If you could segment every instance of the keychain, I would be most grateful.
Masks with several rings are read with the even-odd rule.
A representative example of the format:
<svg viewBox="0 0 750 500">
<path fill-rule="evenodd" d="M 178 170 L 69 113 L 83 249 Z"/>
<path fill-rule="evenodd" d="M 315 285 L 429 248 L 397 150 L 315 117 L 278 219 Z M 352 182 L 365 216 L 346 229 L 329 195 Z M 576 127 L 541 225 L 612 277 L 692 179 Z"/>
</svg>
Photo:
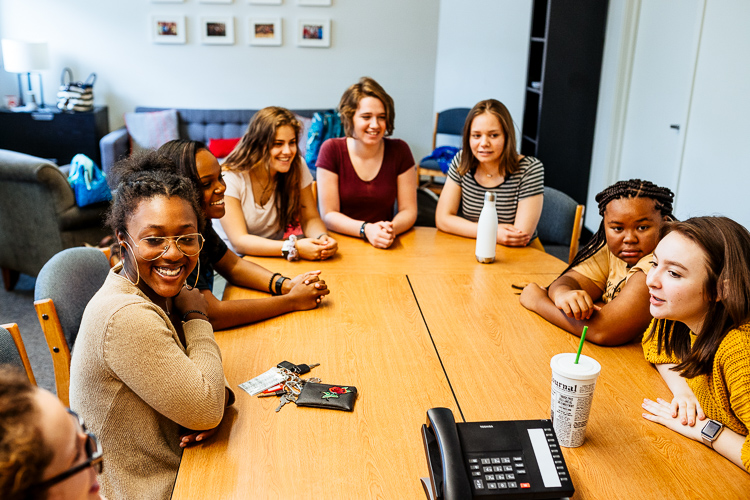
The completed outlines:
<svg viewBox="0 0 750 500">
<path fill-rule="evenodd" d="M 321 379 L 317 377 L 313 377 L 306 379 L 301 379 L 299 375 L 285 368 L 280 368 L 279 372 L 284 376 L 284 380 L 280 383 L 283 385 L 283 392 L 278 406 L 275 411 L 278 412 L 289 402 L 294 402 L 300 394 L 305 383 L 309 382 L 316 383 L 320 383 Z"/>
</svg>

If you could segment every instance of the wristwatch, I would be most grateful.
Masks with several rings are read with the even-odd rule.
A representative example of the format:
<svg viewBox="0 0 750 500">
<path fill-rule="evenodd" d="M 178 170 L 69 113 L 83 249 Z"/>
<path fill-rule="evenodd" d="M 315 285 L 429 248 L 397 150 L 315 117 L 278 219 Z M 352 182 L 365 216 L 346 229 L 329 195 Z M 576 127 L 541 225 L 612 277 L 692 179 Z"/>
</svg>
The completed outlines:
<svg viewBox="0 0 750 500">
<path fill-rule="evenodd" d="M 701 436 L 704 443 L 705 444 L 713 449 L 713 442 L 716 440 L 723 429 L 724 425 L 717 421 L 709 419 L 701 431 Z"/>
</svg>

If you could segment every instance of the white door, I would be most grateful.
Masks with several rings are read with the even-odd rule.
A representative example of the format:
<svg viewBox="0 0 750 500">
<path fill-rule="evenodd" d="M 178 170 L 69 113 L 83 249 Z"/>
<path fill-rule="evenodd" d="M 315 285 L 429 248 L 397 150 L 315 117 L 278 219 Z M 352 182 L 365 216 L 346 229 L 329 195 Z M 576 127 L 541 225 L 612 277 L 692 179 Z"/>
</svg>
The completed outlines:
<svg viewBox="0 0 750 500">
<path fill-rule="evenodd" d="M 641 178 L 669 188 L 676 192 L 680 174 L 681 160 L 697 56 L 704 5 L 704 0 L 643 0 L 640 4 L 640 10 L 619 167 L 619 179 Z"/>
</svg>

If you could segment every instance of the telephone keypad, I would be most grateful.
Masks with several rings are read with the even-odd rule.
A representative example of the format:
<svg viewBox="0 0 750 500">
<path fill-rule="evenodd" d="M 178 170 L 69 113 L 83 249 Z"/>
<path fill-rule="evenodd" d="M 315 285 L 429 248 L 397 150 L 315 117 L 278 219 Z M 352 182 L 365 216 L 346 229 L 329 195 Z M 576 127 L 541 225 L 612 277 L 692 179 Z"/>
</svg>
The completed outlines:
<svg viewBox="0 0 750 500">
<path fill-rule="evenodd" d="M 516 475 L 527 473 L 525 468 L 524 461 L 522 456 L 516 456 L 511 455 L 507 456 L 484 457 L 468 459 L 469 468 L 471 472 L 472 480 L 474 484 L 475 490 L 501 490 L 516 489 L 520 487 L 516 481 Z"/>
</svg>

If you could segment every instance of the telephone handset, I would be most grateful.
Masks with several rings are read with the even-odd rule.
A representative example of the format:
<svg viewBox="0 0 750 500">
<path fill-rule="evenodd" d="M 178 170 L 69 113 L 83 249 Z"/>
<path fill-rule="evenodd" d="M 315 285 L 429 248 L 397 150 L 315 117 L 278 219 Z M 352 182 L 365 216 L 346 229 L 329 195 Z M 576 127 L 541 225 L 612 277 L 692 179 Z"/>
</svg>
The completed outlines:
<svg viewBox="0 0 750 500">
<path fill-rule="evenodd" d="M 429 485 L 423 480 L 423 486 L 428 497 L 437 500 L 458 500 L 478 498 L 485 500 L 504 499 L 553 499 L 571 496 L 575 491 L 550 420 L 505 421 L 456 423 L 450 408 L 434 408 L 427 411 L 427 423 L 421 427 L 430 476 Z"/>
</svg>

